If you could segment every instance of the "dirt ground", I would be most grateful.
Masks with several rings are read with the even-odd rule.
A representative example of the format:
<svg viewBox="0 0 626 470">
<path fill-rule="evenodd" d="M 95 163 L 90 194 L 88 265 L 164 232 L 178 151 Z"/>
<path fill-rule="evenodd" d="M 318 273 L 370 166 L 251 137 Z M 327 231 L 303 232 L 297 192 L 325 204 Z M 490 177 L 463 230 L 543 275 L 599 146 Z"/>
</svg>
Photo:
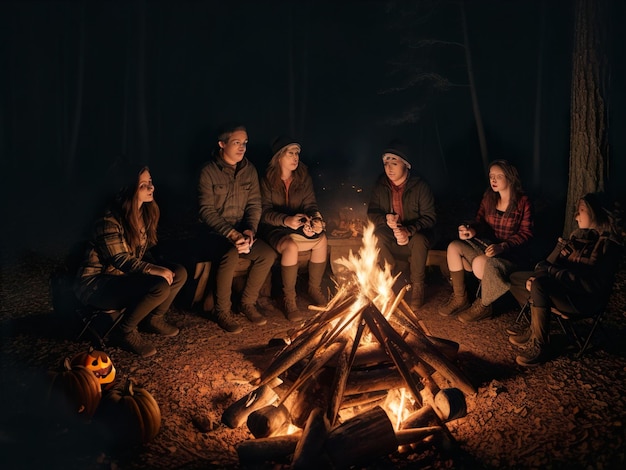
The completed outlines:
<svg viewBox="0 0 626 470">
<path fill-rule="evenodd" d="M 103 439 L 95 422 L 51 424 L 44 418 L 42 373 L 88 347 L 89 343 L 74 340 L 78 322 L 63 323 L 52 311 L 48 288 L 49 276 L 60 260 L 31 252 L 2 264 L 0 326 L 0 464 L 2 468 L 151 469 L 240 468 L 235 445 L 252 437 L 246 425 L 232 430 L 220 423 L 224 409 L 254 388 L 250 383 L 269 363 L 276 349 L 268 346 L 271 339 L 288 336 L 294 326 L 276 310 L 268 311 L 268 324 L 258 327 L 243 319 L 244 332 L 234 335 L 225 333 L 203 313 L 176 306 L 169 315 L 169 320 L 179 326 L 182 332 L 175 338 L 153 338 L 159 353 L 145 360 L 117 348 L 106 348 L 117 370 L 117 384 L 128 378 L 148 389 L 158 402 L 162 415 L 161 430 L 152 442 L 140 447 L 118 449 Z M 499 301 L 494 318 L 469 325 L 437 315 L 437 308 L 451 291 L 447 281 L 435 270 L 428 271 L 427 304 L 418 314 L 430 334 L 459 342 L 458 364 L 479 392 L 467 397 L 467 416 L 446 423 L 456 442 L 450 449 L 426 445 L 411 453 L 388 455 L 372 462 L 368 468 L 623 468 L 626 461 L 626 349 L 625 334 L 626 274 L 621 271 L 603 328 L 595 334 L 594 347 L 581 359 L 576 359 L 564 336 L 554 329 L 555 358 L 540 368 L 524 369 L 515 365 L 516 348 L 508 342 L 504 329 L 516 318 L 517 310 L 511 299 Z M 261 463 L 255 468 L 287 468 L 283 463 Z M 199 420 L 211 429 L 200 429 Z"/>
</svg>

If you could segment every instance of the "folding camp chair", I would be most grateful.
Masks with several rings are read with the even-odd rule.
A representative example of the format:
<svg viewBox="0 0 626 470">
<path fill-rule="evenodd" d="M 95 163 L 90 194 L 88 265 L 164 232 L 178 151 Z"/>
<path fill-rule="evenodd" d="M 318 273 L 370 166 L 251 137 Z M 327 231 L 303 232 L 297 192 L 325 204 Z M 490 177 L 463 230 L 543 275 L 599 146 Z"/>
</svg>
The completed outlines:
<svg viewBox="0 0 626 470">
<path fill-rule="evenodd" d="M 576 354 L 576 358 L 581 358 L 584 353 L 588 348 L 592 338 L 600 324 L 605 313 L 608 300 L 607 298 L 607 302 L 602 303 L 590 313 L 578 314 L 574 314 L 563 312 L 554 307 L 550 309 L 557 321 L 564 334 L 578 347 Z M 530 323 L 530 303 L 528 300 L 522 307 L 515 321 L 517 323 L 525 322 Z M 591 320 L 591 326 L 588 332 L 584 333 L 575 325 L 585 320 Z"/>
<path fill-rule="evenodd" d="M 100 348 L 104 348 L 108 337 L 121 321 L 123 319 L 126 309 L 116 310 L 103 310 L 90 306 L 86 306 L 78 310 L 78 312 L 84 325 L 82 329 L 76 338 L 78 342 L 88 330 L 97 342 Z"/>
</svg>

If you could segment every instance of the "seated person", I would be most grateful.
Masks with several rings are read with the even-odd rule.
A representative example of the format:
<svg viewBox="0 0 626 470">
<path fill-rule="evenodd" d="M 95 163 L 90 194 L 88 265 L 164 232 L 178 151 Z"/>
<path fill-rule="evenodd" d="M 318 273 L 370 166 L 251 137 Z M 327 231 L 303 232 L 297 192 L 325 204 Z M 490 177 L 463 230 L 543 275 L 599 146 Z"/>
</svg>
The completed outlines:
<svg viewBox="0 0 626 470">
<path fill-rule="evenodd" d="M 267 319 L 257 308 L 259 293 L 276 258 L 276 252 L 263 241 L 255 238 L 262 211 L 260 188 L 257 169 L 245 156 L 248 142 L 248 136 L 245 126 L 231 123 L 220 130 L 212 157 L 202 168 L 198 182 L 199 216 L 202 223 L 197 246 L 197 258 L 203 261 L 211 261 L 217 266 L 214 319 L 223 330 L 232 334 L 242 332 L 242 327 L 238 322 L 232 309 L 232 284 L 240 258 L 248 259 L 251 263 L 241 297 L 240 310 L 250 322 L 259 325 L 267 324 Z"/>
<path fill-rule="evenodd" d="M 418 310 L 424 303 L 424 289 L 425 271 L 428 252 L 434 237 L 433 229 L 436 222 L 435 202 L 430 186 L 416 173 L 410 173 L 412 167 L 409 161 L 408 150 L 404 144 L 396 140 L 389 144 L 382 154 L 384 173 L 380 175 L 372 191 L 367 211 L 368 217 L 375 226 L 375 234 L 380 252 L 381 262 L 389 264 L 393 269 L 397 269 L 397 259 L 408 259 L 411 285 L 411 298 L 408 304 L 412 310 Z"/>
<path fill-rule="evenodd" d="M 529 241 L 532 237 L 533 220 L 530 201 L 523 192 L 517 169 L 506 160 L 496 160 L 490 164 L 488 176 L 490 183 L 483 196 L 475 221 L 459 226 L 459 240 L 452 241 L 447 248 L 447 259 L 453 291 L 449 299 L 439 310 L 439 315 L 446 316 L 458 314 L 458 319 L 465 323 L 478 321 L 490 317 L 492 313 L 492 303 L 509 290 L 508 278 L 510 273 L 524 265 L 529 256 Z M 471 271 L 481 282 L 481 295 L 470 305 L 465 285 L 465 271 Z"/>
<path fill-rule="evenodd" d="M 538 263 L 534 271 L 516 272 L 511 275 L 511 292 L 522 306 L 530 298 L 531 320 L 530 326 L 526 331 L 509 337 L 510 342 L 526 349 L 515 358 L 518 364 L 526 367 L 540 365 L 548 359 L 550 352 L 549 320 L 551 307 L 555 307 L 562 312 L 572 316 L 583 315 L 608 299 L 623 246 L 618 240 L 618 232 L 610 214 L 601 204 L 601 196 L 597 193 L 588 193 L 579 200 L 575 218 L 579 228 L 573 231 L 568 240 L 559 238 L 554 250 L 545 260 Z"/>
<path fill-rule="evenodd" d="M 321 286 L 327 263 L 327 240 L 324 228 L 324 223 L 316 201 L 312 180 L 306 167 L 300 160 L 301 145 L 291 137 L 283 136 L 277 138 L 272 145 L 273 156 L 270 161 L 265 175 L 261 181 L 261 190 L 263 211 L 259 228 L 259 237 L 263 239 L 280 254 L 281 271 L 284 299 L 284 312 L 289 321 L 301 321 L 304 316 L 296 304 L 296 285 L 298 270 L 298 253 L 311 250 L 311 256 L 308 266 L 308 295 L 315 304 L 326 305 L 328 300 L 322 291 Z"/>
<path fill-rule="evenodd" d="M 154 262 L 147 250 L 157 243 L 157 227 L 160 216 L 159 208 L 154 198 L 154 187 L 149 169 L 144 167 L 132 175 L 132 182 L 123 188 L 103 217 L 97 220 L 81 266 L 78 271 L 74 291 L 81 302 L 103 310 L 119 310 L 126 308 L 124 317 L 114 333 L 121 347 L 144 357 L 155 354 L 156 350 L 152 343 L 138 332 L 137 328 L 140 323 L 147 331 L 165 336 L 176 336 L 180 330 L 165 320 L 165 315 L 177 294 L 186 281 L 187 273 L 182 266 L 175 264 L 161 265 Z"/>
</svg>

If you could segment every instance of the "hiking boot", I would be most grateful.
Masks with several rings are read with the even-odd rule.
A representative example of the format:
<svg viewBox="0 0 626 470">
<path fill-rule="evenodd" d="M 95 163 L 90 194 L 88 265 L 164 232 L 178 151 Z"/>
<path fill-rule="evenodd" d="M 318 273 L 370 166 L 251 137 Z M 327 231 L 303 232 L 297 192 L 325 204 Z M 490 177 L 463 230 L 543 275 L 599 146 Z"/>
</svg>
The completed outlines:
<svg viewBox="0 0 626 470">
<path fill-rule="evenodd" d="M 142 357 L 148 357 L 157 353 L 156 348 L 147 340 L 143 338 L 136 328 L 127 333 L 122 333 L 120 334 L 118 343 L 121 348 L 139 355 Z"/>
<path fill-rule="evenodd" d="M 162 316 L 156 316 L 152 315 L 146 320 L 144 329 L 148 332 L 160 335 L 167 337 L 172 337 L 178 335 L 180 329 L 166 322 L 165 318 Z"/>
<path fill-rule="evenodd" d="M 411 289 L 411 299 L 409 303 L 409 306 L 412 311 L 415 312 L 421 308 L 424 304 L 424 288 L 423 284 L 412 284 Z"/>
<path fill-rule="evenodd" d="M 241 311 L 246 317 L 249 321 L 255 324 L 259 325 L 263 325 L 267 323 L 267 319 L 260 313 L 254 304 L 241 304 Z"/>
<path fill-rule="evenodd" d="M 460 313 L 457 317 L 461 322 L 465 323 L 476 322 L 486 318 L 490 317 L 492 313 L 491 305 L 487 306 L 483 305 L 480 298 L 477 298 L 469 308 Z"/>
<path fill-rule="evenodd" d="M 531 339 L 531 331 L 529 327 L 525 332 L 515 335 L 510 335 L 509 338 L 509 342 L 519 347 L 526 347 Z"/>
<path fill-rule="evenodd" d="M 227 332 L 232 333 L 238 333 L 242 331 L 242 327 L 239 325 L 231 311 L 226 311 L 222 312 L 217 312 L 215 315 L 215 321 L 221 328 Z"/>
<path fill-rule="evenodd" d="M 322 292 L 321 288 L 317 288 L 309 287 L 308 291 L 308 295 L 312 301 L 313 305 L 322 306 L 326 306 L 328 303 L 328 299 Z"/>
<path fill-rule="evenodd" d="M 458 296 L 452 293 L 447 301 L 442 305 L 438 311 L 439 315 L 446 317 L 451 316 L 464 310 L 470 307 L 470 304 L 467 295 Z"/>
<path fill-rule="evenodd" d="M 529 346 L 526 351 L 516 357 L 516 363 L 521 366 L 526 367 L 535 367 L 544 363 L 548 360 L 550 355 L 549 346 L 540 342 L 538 339 L 534 338 L 529 341 Z"/>
<path fill-rule="evenodd" d="M 295 300 L 289 300 L 285 299 L 284 304 L 284 311 L 286 316 L 289 321 L 296 322 L 301 321 L 305 318 L 303 314 L 299 309 Z"/>
</svg>

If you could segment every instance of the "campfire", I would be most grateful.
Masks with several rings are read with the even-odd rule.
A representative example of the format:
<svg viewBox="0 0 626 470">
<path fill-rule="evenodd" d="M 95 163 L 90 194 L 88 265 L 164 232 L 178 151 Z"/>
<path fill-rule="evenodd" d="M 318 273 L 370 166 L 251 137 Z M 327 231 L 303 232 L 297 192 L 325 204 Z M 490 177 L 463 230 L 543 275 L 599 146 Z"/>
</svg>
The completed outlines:
<svg viewBox="0 0 626 470">
<path fill-rule="evenodd" d="M 231 428 L 247 425 L 254 438 L 240 443 L 236 448 L 241 464 L 290 461 L 293 468 L 328 466 L 343 467 L 361 464 L 397 451 L 409 452 L 423 442 L 451 446 L 455 441 L 444 423 L 465 415 L 465 394 L 473 394 L 477 391 L 454 362 L 458 347 L 457 343 L 430 335 L 417 315 L 403 299 L 410 286 L 405 286 L 396 295 L 393 290 L 396 280 L 389 267 L 379 268 L 375 237 L 372 224 L 364 229 L 362 246 L 358 253 L 338 260 L 351 276 L 343 276 L 335 296 L 326 307 L 315 309 L 317 313 L 304 323 L 252 385 L 256 388 L 226 409 L 221 420 Z"/>
</svg>

